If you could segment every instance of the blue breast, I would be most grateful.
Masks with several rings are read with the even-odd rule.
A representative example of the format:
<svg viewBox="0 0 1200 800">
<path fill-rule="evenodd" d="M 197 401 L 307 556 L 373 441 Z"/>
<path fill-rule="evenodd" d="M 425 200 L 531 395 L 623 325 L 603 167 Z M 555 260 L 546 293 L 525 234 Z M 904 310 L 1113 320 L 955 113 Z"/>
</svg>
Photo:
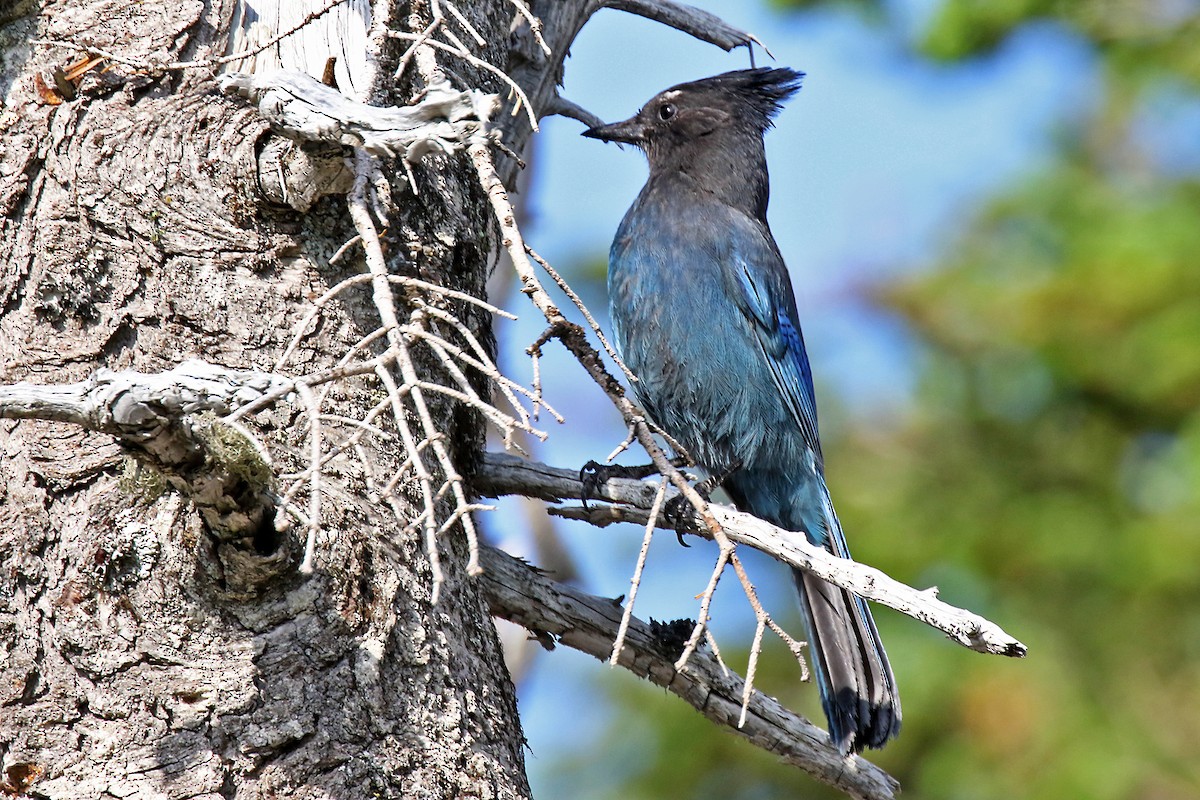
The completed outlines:
<svg viewBox="0 0 1200 800">
<path fill-rule="evenodd" d="M 739 460 L 749 468 L 778 469 L 803 459 L 804 448 L 796 423 L 777 392 L 761 347 L 746 316 L 731 299 L 731 278 L 726 264 L 731 248 L 719 235 L 722 226 L 704 224 L 704 214 L 671 214 L 671 224 L 664 224 L 664 209 L 643 194 L 628 212 L 611 247 L 608 281 L 610 309 L 619 351 L 639 381 L 632 387 L 639 404 L 705 468 L 718 473 Z"/>
</svg>

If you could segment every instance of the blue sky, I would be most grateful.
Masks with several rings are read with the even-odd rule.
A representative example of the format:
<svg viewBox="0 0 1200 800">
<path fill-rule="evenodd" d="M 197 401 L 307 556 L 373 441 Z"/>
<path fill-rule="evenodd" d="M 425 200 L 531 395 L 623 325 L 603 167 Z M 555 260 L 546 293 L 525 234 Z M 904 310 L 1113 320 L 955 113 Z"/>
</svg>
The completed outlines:
<svg viewBox="0 0 1200 800">
<path fill-rule="evenodd" d="M 877 425 L 903 410 L 912 388 L 920 348 L 897 322 L 870 305 L 864 289 L 909 270 L 927 268 L 988 196 L 1046 163 L 1056 130 L 1082 120 L 1098 95 L 1097 65 L 1086 45 L 1050 25 L 1024 31 L 987 59 L 946 68 L 913 58 L 894 34 L 844 11 L 780 15 L 757 3 L 694 3 L 759 36 L 781 64 L 807 72 L 803 90 L 789 103 L 766 140 L 772 180 L 770 223 L 790 268 L 813 365 L 824 424 Z M 578 121 L 547 119 L 537 139 L 527 203 L 533 217 L 525 232 L 532 246 L 569 277 L 579 266 L 603 258 L 617 225 L 646 178 L 645 161 L 637 152 L 581 138 Z M 607 9 L 586 26 L 566 63 L 564 95 L 609 121 L 626 118 L 657 92 L 675 83 L 748 66 L 745 50 L 727 54 L 666 27 Z M 529 766 L 536 796 L 583 795 L 557 784 L 551 768 L 562 756 L 581 751 L 604 724 L 604 712 L 590 681 L 606 667 L 562 648 L 543 655 L 521 687 L 522 713 L 531 750 Z M 570 417 L 533 455 L 542 460 L 571 468 L 605 456 L 625 434 L 616 414 L 570 359 L 549 351 L 542 368 L 548 398 Z M 695 615 L 694 600 L 712 564 L 703 546 L 682 551 L 668 535 L 651 550 L 652 580 L 639 598 L 638 615 L 668 618 Z M 562 525 L 564 540 L 580 562 L 584 586 L 598 594 L 622 595 L 641 536 L 631 528 L 601 532 Z M 521 352 L 541 330 L 536 313 L 516 296 L 502 302 L 522 319 L 497 326 L 507 372 L 514 377 L 528 377 L 528 360 Z M 520 521 L 510 505 L 484 522 L 492 535 L 512 550 L 523 550 Z M 912 0 L 895 4 L 892 12 L 911 26 L 918 26 L 935 3 Z M 603 292 L 592 291 L 585 298 L 605 321 Z M 731 629 L 744 623 L 742 611 L 716 614 Z M 766 570 L 761 583 L 770 587 L 776 571 Z"/>
<path fill-rule="evenodd" d="M 859 301 L 863 285 L 928 261 L 983 196 L 1036 166 L 1059 119 L 1076 117 L 1094 95 L 1091 55 L 1082 45 L 1049 26 L 1016 38 L 994 58 L 965 67 L 942 68 L 911 58 L 899 41 L 846 12 L 779 15 L 758 4 L 699 3 L 760 36 L 782 64 L 807 72 L 804 89 L 788 104 L 767 140 L 772 179 L 771 226 L 791 269 L 817 372 L 855 408 L 869 410 L 890 404 L 908 388 L 904 349 L 891 325 L 876 332 Z M 550 119 L 540 139 L 531 201 L 534 244 L 561 269 L 605 252 L 617 223 L 644 181 L 646 167 L 638 153 L 578 137 L 582 126 L 573 120 Z M 584 29 L 565 67 L 565 95 L 607 120 L 625 119 L 655 93 L 677 82 L 748 66 L 745 50 L 728 54 L 657 24 L 614 11 L 603 11 Z"/>
</svg>

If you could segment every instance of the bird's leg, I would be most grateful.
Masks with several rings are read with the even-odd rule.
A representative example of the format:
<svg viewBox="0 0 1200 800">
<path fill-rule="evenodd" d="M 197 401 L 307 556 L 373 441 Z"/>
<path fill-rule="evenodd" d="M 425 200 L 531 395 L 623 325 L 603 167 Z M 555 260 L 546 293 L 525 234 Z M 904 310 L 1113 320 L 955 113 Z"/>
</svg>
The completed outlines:
<svg viewBox="0 0 1200 800">
<path fill-rule="evenodd" d="M 596 495 L 599 488 L 611 478 L 620 478 L 636 480 L 641 480 L 658 473 L 658 468 L 652 464 L 632 466 L 602 464 L 590 459 L 580 470 L 579 477 L 582 484 L 581 501 L 586 509 L 588 505 L 588 500 Z M 670 463 L 679 468 L 687 466 L 687 462 L 680 458 L 674 458 Z"/>
<path fill-rule="evenodd" d="M 684 532 L 681 527 L 691 506 L 687 498 L 681 493 L 668 500 L 664 506 L 664 520 L 675 528 L 677 538 L 681 546 L 690 547 L 682 538 Z M 721 472 L 713 474 L 695 485 L 694 489 L 707 504 L 712 493 L 718 488 L 736 471 L 741 468 L 743 462 L 739 459 L 733 462 Z"/>
</svg>

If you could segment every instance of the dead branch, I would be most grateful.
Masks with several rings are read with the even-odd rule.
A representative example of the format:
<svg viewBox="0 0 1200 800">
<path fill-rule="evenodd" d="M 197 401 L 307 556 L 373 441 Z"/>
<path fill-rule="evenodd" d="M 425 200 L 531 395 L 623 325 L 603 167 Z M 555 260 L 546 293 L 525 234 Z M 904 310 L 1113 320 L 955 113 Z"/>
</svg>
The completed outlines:
<svg viewBox="0 0 1200 800">
<path fill-rule="evenodd" d="M 945 632 L 953 641 L 978 652 L 1015 657 L 1024 657 L 1027 648 L 994 623 L 968 611 L 947 604 L 936 598 L 936 589 L 918 590 L 896 581 L 877 569 L 846 559 L 837 558 L 797 534 L 779 529 L 753 516 L 711 503 L 707 509 L 719 522 L 730 541 L 748 545 L 794 567 L 802 569 L 875 602 L 881 603 Z M 490 497 L 513 494 L 538 497 L 551 502 L 581 497 L 582 487 L 577 473 L 502 454 L 488 453 L 476 474 L 476 489 Z M 593 496 L 611 501 L 612 505 L 596 505 L 591 509 L 569 507 L 553 510 L 560 516 L 586 520 L 597 526 L 619 521 L 647 524 L 657 487 L 654 483 L 614 478 L 603 484 Z M 695 517 L 686 523 L 690 531 L 707 538 L 709 532 Z"/>
<path fill-rule="evenodd" d="M 100 370 L 88 380 L 68 385 L 41 385 L 28 383 L 0 386 L 0 418 L 66 421 L 114 437 L 162 473 L 176 490 L 192 498 L 212 533 L 226 542 L 252 538 L 273 519 L 275 503 L 270 483 L 271 468 L 261 455 L 261 446 L 238 431 L 204 414 L 219 415 L 274 391 L 286 392 L 289 387 L 285 380 L 265 373 L 231 370 L 191 359 L 162 374 Z"/>
<path fill-rule="evenodd" d="M 878 800 L 895 797 L 899 786 L 893 778 L 860 756 L 841 757 L 824 730 L 783 707 L 774 699 L 754 690 L 745 704 L 744 724 L 739 725 L 746 685 L 741 678 L 726 668 L 710 650 L 700 648 L 689 661 L 686 670 L 676 670 L 674 654 L 668 652 L 643 620 L 630 618 L 617 664 L 661 686 L 685 700 L 712 721 L 855 798 Z M 481 548 L 482 580 L 492 614 L 526 627 L 542 642 L 558 642 L 603 660 L 609 659 L 624 614 L 620 602 L 590 595 L 552 580 L 537 569 L 504 552 L 486 546 Z"/>
<path fill-rule="evenodd" d="M 618 10 L 644 17 L 676 29 L 728 51 L 741 46 L 749 47 L 753 44 L 763 46 L 757 37 L 733 27 L 717 16 L 698 8 L 669 0 L 592 0 L 595 6 Z"/>
<path fill-rule="evenodd" d="M 231 73 L 220 77 L 218 82 L 222 92 L 238 94 L 256 104 L 260 115 L 282 134 L 298 140 L 334 142 L 362 148 L 370 153 L 389 157 L 401 155 L 407 163 L 414 163 L 430 152 L 454 153 L 469 138 L 479 134 L 497 104 L 496 96 L 477 91 L 457 91 L 444 81 L 430 85 L 421 100 L 409 106 L 371 106 L 354 100 L 302 72 L 280 70 L 262 74 Z"/>
</svg>

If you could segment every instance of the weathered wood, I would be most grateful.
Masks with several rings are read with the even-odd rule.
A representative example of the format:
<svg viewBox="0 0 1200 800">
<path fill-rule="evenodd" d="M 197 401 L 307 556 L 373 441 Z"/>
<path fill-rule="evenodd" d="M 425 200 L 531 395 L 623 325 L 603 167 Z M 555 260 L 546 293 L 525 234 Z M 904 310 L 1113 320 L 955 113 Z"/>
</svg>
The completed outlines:
<svg viewBox="0 0 1200 800">
<path fill-rule="evenodd" d="M 260 114 L 278 132 L 298 140 L 332 142 L 361 148 L 374 155 L 403 158 L 411 164 L 432 152 L 451 154 L 462 148 L 469 137 L 483 135 L 483 129 L 498 104 L 497 97 L 476 91 L 457 91 L 444 81 L 428 86 L 421 99 L 412 105 L 379 107 L 359 103 L 304 73 L 281 70 L 263 74 L 232 73 L 221 76 L 217 83 L 223 92 L 240 94 L 256 105 Z"/>
<path fill-rule="evenodd" d="M 367 498 L 363 475 L 351 465 L 328 474 L 316 570 L 307 578 L 296 573 L 296 534 L 222 549 L 196 508 L 175 492 L 147 495 L 125 476 L 128 459 L 110 438 L 61 422 L 4 420 L 0 425 L 0 750 L 5 766 L 30 764 L 33 791 L 56 798 L 395 797 L 527 797 L 519 719 L 491 621 L 476 584 L 464 574 L 462 543 L 448 536 L 441 602 L 431 604 L 429 562 L 419 538 Z M 0 383 L 84 381 L 100 367 L 160 372 L 194 355 L 236 369 L 271 371 L 312 298 L 362 268 L 350 257 L 331 267 L 327 259 L 354 235 L 341 198 L 316 199 L 306 215 L 272 205 L 258 194 L 257 144 L 270 133 L 253 108 L 220 95 L 208 70 L 143 70 L 123 63 L 165 63 L 222 54 L 232 2 L 134 5 L 98 0 L 63 0 L 0 28 L 6 51 L 0 130 L 0 364 Z M 415 203 L 400 172 L 393 185 L 389 265 L 481 296 L 490 251 L 488 210 L 470 165 L 441 157 L 415 171 L 423 193 Z M 364 289 L 330 306 L 291 358 L 296 373 L 331 365 L 379 321 Z M 35 33 L 44 40 L 88 41 L 123 58 L 82 78 L 76 98 L 47 106 L 33 80 L 80 57 L 78 44 L 28 46 Z M 278 473 L 303 469 L 304 436 L 287 406 L 242 421 L 270 446 Z M 458 3 L 503 64 L 513 11 L 505 2 Z M 432 408 L 464 461 L 483 438 L 479 420 L 449 401 Z M 378 401 L 364 383 L 350 380 L 328 395 L 326 410 L 352 417 Z M 368 453 L 381 475 L 395 469 L 402 454 L 385 446 Z M 414 86 L 380 86 L 380 103 L 403 105 Z M 483 336 L 487 315 L 467 312 L 462 317 Z M 413 25 L 428 19 L 428 7 L 413 3 Z M 395 500 L 416 514 L 411 496 L 401 486 Z M 392 18 L 396 9 L 380 1 L 374 18 Z M 487 83 L 467 65 L 455 64 L 456 73 Z M 273 580 L 247 583 L 269 563 Z"/>
<path fill-rule="evenodd" d="M 893 778 L 860 756 L 843 757 L 833 745 L 824 730 L 783 707 L 777 700 L 756 691 L 750 701 L 745 724 L 739 726 L 744 680 L 728 669 L 707 649 L 698 650 L 683 671 L 675 670 L 675 656 L 644 621 L 633 618 L 628 629 L 619 661 L 621 666 L 679 696 L 712 721 L 855 798 L 882 800 L 895 797 L 900 787 Z M 557 642 L 608 661 L 623 613 L 620 601 L 593 596 L 552 580 L 543 573 L 508 554 L 493 548 L 485 548 L 482 555 L 485 591 L 493 614 L 523 626 L 550 646 Z"/>
<path fill-rule="evenodd" d="M 899 582 L 875 568 L 833 556 L 802 537 L 720 504 L 710 504 L 709 509 L 733 542 L 751 546 L 791 566 L 802 569 L 875 602 L 879 602 L 938 629 L 963 646 L 981 653 L 1024 658 L 1028 648 L 989 620 L 967 610 L 950 605 L 938 599 L 936 589 L 918 590 Z M 500 453 L 487 453 L 475 476 L 477 489 L 486 496 L 518 494 L 554 502 L 578 499 L 584 491 L 578 473 Z M 566 518 L 581 519 L 600 527 L 620 521 L 646 525 L 657 486 L 647 482 L 613 477 L 596 488 L 594 496 L 609 503 L 551 508 L 551 513 Z M 688 532 L 708 537 L 708 532 L 691 513 L 680 522 Z M 656 523 L 661 528 L 673 527 L 661 516 Z M 668 489 L 668 499 L 679 495 L 677 491 Z"/>
</svg>

